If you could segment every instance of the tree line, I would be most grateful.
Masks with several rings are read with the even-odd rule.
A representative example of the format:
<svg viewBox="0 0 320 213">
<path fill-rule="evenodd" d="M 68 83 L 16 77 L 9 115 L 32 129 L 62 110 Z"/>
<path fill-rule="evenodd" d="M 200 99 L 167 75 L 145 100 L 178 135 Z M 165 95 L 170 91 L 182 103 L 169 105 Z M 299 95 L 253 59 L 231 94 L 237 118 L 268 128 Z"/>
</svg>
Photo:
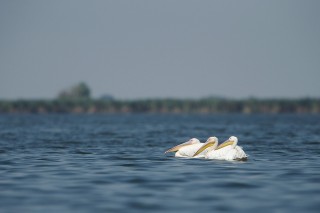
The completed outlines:
<svg viewBox="0 0 320 213">
<path fill-rule="evenodd" d="M 320 99 L 311 99 L 309 98 L 293 100 L 277 99 L 254 99 L 236 100 L 207 98 L 197 100 L 187 99 L 157 99 L 135 100 L 129 100 L 125 101 L 121 100 L 109 100 L 87 99 L 65 99 L 43 100 L 22 100 L 8 101 L 4 100 L 0 101 L 0 113 L 243 113 L 247 114 L 254 113 L 320 113 Z"/>
<path fill-rule="evenodd" d="M 95 99 L 91 98 L 91 93 L 90 88 L 82 82 L 70 88 L 61 91 L 55 99 L 51 100 L 16 100 L 12 101 L 6 100 L 0 100 L 0 113 L 243 113 L 247 114 L 256 113 L 315 113 L 320 113 L 320 98 L 283 99 L 262 99 L 250 98 L 241 100 L 237 100 L 211 97 L 200 99 L 155 99 L 133 100 L 117 100 L 108 94 L 99 99 Z"/>
</svg>

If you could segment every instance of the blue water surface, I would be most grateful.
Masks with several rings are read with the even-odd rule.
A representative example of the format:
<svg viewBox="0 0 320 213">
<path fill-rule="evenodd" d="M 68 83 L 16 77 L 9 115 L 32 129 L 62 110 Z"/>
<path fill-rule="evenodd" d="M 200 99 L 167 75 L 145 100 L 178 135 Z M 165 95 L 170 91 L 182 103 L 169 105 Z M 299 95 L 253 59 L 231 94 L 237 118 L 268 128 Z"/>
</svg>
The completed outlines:
<svg viewBox="0 0 320 213">
<path fill-rule="evenodd" d="M 0 212 L 159 212 L 318 212 L 320 205 L 320 115 L 195 115 L 118 114 L 114 115 L 0 115 Z M 247 162 L 232 162 L 212 160 L 174 158 L 172 154 L 164 155 L 165 150 L 192 137 L 196 137 L 204 141 L 210 136 L 217 136 L 221 142 L 233 134 L 239 138 L 239 144 L 250 157 Z"/>
</svg>

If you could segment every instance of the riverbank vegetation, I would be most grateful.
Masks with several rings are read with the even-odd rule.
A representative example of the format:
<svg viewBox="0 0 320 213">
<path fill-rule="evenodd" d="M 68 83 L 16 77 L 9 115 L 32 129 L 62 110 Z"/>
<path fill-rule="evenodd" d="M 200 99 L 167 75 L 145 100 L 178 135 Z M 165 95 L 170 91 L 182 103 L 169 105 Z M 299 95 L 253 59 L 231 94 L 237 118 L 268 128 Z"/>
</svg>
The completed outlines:
<svg viewBox="0 0 320 213">
<path fill-rule="evenodd" d="M 90 97 L 91 91 L 85 83 L 81 83 L 59 93 L 56 99 L 50 100 L 0 100 L 0 113 L 243 113 L 247 114 L 256 113 L 312 113 L 316 114 L 320 113 L 320 98 L 283 99 L 261 99 L 251 98 L 240 100 L 210 97 L 199 99 L 155 99 L 133 100 L 118 100 L 109 95 L 105 95 L 99 99 L 94 99 Z"/>
<path fill-rule="evenodd" d="M 253 113 L 320 113 L 320 99 L 309 99 L 309 98 L 293 100 L 283 99 L 254 99 L 236 100 L 209 98 L 206 98 L 197 100 L 185 99 L 157 99 L 135 100 L 121 101 L 123 100 L 107 100 L 85 99 L 75 99 L 77 100 L 67 99 L 41 100 L 30 100 L 0 101 L 0 113 L 244 113 L 248 114 Z"/>
</svg>

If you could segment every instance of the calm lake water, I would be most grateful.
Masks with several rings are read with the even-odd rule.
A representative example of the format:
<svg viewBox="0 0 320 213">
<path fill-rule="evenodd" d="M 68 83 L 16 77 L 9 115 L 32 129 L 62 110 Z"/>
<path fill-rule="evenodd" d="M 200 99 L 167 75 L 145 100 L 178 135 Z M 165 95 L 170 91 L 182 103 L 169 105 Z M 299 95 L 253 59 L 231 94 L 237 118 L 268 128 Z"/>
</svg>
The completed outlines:
<svg viewBox="0 0 320 213">
<path fill-rule="evenodd" d="M 317 212 L 320 208 L 320 115 L 153 115 L 135 114 L 133 115 L 0 115 L 0 212 L 7 212 L 209 212 Z M 173 158 L 173 154 L 164 156 L 165 150 L 194 136 L 204 141 L 210 136 L 217 136 L 221 142 L 233 134 L 239 138 L 239 144 L 249 156 L 248 162 L 231 162 L 211 160 Z"/>
</svg>

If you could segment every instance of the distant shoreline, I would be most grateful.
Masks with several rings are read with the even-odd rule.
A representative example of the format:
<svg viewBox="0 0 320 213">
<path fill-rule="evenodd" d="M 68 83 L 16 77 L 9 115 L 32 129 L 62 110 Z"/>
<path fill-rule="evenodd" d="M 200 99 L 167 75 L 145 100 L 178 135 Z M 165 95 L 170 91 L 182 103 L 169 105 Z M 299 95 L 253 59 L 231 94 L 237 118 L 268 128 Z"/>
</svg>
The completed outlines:
<svg viewBox="0 0 320 213">
<path fill-rule="evenodd" d="M 0 100 L 0 113 L 33 113 L 37 114 L 64 113 L 71 113 L 75 114 L 82 113 L 104 113 L 108 114 L 113 113 L 175 113 L 173 114 L 186 113 L 212 114 L 231 113 L 251 114 L 256 113 L 276 114 L 287 113 L 297 113 L 320 114 L 320 98 L 283 99 L 254 99 L 256 98 L 238 100 L 218 98 L 206 98 L 197 100 L 193 99 L 155 99 L 133 100 L 109 100 L 91 99 L 64 99 L 42 100 Z"/>
</svg>

